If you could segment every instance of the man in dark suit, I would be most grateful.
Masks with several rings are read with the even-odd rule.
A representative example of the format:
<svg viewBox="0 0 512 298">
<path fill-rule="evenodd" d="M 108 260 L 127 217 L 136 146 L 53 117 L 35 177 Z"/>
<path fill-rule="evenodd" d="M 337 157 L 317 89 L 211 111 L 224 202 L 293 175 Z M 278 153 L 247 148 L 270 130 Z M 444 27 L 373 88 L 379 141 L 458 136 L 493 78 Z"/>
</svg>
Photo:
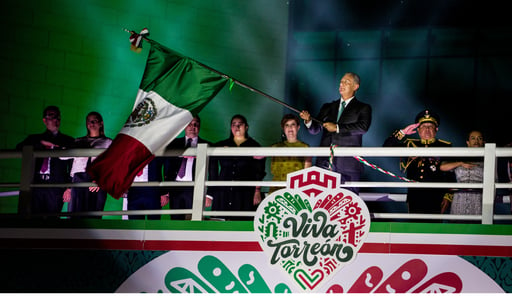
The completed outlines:
<svg viewBox="0 0 512 298">
<path fill-rule="evenodd" d="M 322 130 L 322 136 L 320 146 L 325 147 L 335 146 L 342 147 L 362 147 L 362 136 L 367 132 L 370 126 L 372 117 L 372 111 L 371 106 L 358 100 L 355 95 L 360 85 L 360 78 L 356 73 L 346 72 L 340 81 L 339 90 L 341 97 L 337 100 L 323 105 L 320 110 L 316 119 L 322 122 L 313 121 L 308 111 L 303 111 L 299 113 L 310 133 L 317 134 Z M 332 170 L 341 174 L 342 183 L 349 181 L 359 181 L 364 166 L 354 157 L 334 157 L 331 165 L 328 157 L 318 157 L 316 165 L 320 167 Z M 358 195 L 360 189 L 357 187 L 348 188 Z"/>
<path fill-rule="evenodd" d="M 195 157 L 185 157 L 178 157 L 166 158 L 164 162 L 164 181 L 193 181 L 195 174 Z M 181 149 L 189 147 L 197 147 L 197 143 L 206 143 L 210 145 L 211 143 L 199 137 L 200 125 L 200 120 L 199 116 L 194 116 L 193 120 L 188 125 L 185 129 L 185 136 L 180 138 L 176 138 L 168 145 L 166 149 Z M 166 193 L 164 193 L 162 197 L 168 197 L 171 210 L 172 209 L 192 209 L 193 193 L 193 187 L 180 187 L 169 188 Z M 180 214 L 171 215 L 171 219 L 188 220 L 192 217 L 188 214 L 186 215 Z M 207 194 L 205 207 L 210 207 L 212 197 Z"/>
<path fill-rule="evenodd" d="M 60 126 L 61 114 L 59 108 L 55 106 L 47 106 L 43 112 L 43 122 L 46 127 L 46 131 L 40 134 L 34 134 L 30 135 L 16 146 L 16 150 L 22 150 L 24 146 L 33 146 L 35 150 L 57 150 L 68 149 L 72 147 L 74 143 L 74 138 L 59 131 Z M 57 158 L 37 158 L 35 162 L 33 183 L 40 184 L 71 183 L 70 171 L 72 163 L 72 159 L 64 160 Z M 66 188 L 53 187 L 45 188 L 36 188 L 32 189 L 31 213 L 56 213 L 61 212 L 63 205 L 63 194 Z"/>
</svg>

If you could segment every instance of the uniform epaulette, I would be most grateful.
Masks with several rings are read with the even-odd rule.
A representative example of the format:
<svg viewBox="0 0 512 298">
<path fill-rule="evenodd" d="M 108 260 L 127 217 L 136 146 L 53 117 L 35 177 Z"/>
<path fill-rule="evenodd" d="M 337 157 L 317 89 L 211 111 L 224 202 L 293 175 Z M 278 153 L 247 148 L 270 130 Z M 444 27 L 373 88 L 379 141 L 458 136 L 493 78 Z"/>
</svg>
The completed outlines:
<svg viewBox="0 0 512 298">
<path fill-rule="evenodd" d="M 453 144 L 450 142 L 445 140 L 439 139 L 438 140 L 438 141 L 446 144 Z"/>
</svg>

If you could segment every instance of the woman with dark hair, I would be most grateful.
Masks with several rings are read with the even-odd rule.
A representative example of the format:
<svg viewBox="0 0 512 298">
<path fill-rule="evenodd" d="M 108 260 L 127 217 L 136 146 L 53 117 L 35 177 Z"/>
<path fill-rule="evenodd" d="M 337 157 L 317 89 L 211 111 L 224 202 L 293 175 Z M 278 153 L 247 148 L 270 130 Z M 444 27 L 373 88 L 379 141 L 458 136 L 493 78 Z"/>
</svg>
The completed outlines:
<svg viewBox="0 0 512 298">
<path fill-rule="evenodd" d="M 234 157 L 219 157 L 213 158 L 210 167 L 210 180 L 229 181 L 259 181 L 264 179 L 265 173 L 265 157 L 240 156 Z M 224 186 L 222 187 L 212 187 L 212 192 L 213 196 L 212 207 L 212 211 L 255 211 L 261 200 L 260 186 Z M 246 118 L 239 114 L 232 117 L 231 122 L 231 130 L 230 137 L 215 144 L 214 147 L 262 147 L 259 143 L 248 135 L 249 126 Z M 228 219 L 243 220 L 252 220 L 252 217 L 231 217 Z"/>
<path fill-rule="evenodd" d="M 66 190 L 63 196 L 63 201 L 68 203 L 68 212 L 74 212 L 99 211 L 103 211 L 107 196 L 106 192 L 97 187 L 73 187 Z M 86 116 L 86 123 L 87 135 L 79 138 L 75 139 L 75 148 L 108 148 L 112 142 L 112 139 L 105 136 L 103 119 L 100 113 L 92 111 Z M 71 170 L 72 183 L 85 182 L 93 182 L 86 172 L 86 166 L 96 158 L 94 157 L 74 157 L 73 164 Z M 101 216 L 90 216 L 93 218 L 97 218 L 101 219 Z"/>
<path fill-rule="evenodd" d="M 286 181 L 288 173 L 294 172 L 312 166 L 312 158 L 308 156 L 274 156 L 271 160 L 271 172 L 273 175 L 273 181 Z M 291 147 L 295 148 L 300 147 L 309 147 L 309 145 L 298 139 L 298 132 L 300 128 L 300 122 L 299 117 L 293 114 L 285 114 L 281 121 L 281 128 L 283 132 L 284 140 L 280 142 L 273 144 L 272 147 Z M 283 187 L 270 187 L 269 192 L 271 193 Z"/>
<path fill-rule="evenodd" d="M 462 160 L 455 158 L 442 162 L 440 168 L 441 171 L 450 171 L 455 173 L 457 182 L 462 183 L 483 183 L 483 158 L 479 157 L 475 157 L 473 158 L 466 158 Z M 443 211 L 450 207 L 450 214 L 477 215 L 482 213 L 482 189 L 460 189 L 455 192 L 452 201 L 444 200 L 442 205 Z M 480 130 L 473 130 L 468 133 L 466 140 L 467 147 L 484 147 L 485 145 L 483 134 Z"/>
</svg>

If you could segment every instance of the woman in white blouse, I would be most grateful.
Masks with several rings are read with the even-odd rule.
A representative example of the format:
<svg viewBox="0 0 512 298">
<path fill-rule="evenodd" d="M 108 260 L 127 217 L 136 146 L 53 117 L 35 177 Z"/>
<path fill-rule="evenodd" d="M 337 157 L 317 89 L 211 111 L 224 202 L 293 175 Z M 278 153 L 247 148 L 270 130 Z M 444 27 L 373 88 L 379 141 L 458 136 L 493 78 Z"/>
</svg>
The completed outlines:
<svg viewBox="0 0 512 298">
<path fill-rule="evenodd" d="M 107 193 L 97 187 L 73 187 L 66 190 L 63 196 L 63 201 L 68 203 L 68 212 L 74 212 L 99 211 L 103 211 L 107 197 Z M 100 113 L 92 111 L 87 115 L 86 120 L 87 135 L 79 138 L 75 139 L 75 148 L 108 148 L 112 142 L 111 138 L 105 136 L 103 119 Z M 86 172 L 86 166 L 96 157 L 75 157 L 73 163 L 70 175 L 73 183 L 84 182 L 93 182 Z M 101 216 L 89 216 L 92 218 L 97 218 L 101 219 Z"/>
</svg>

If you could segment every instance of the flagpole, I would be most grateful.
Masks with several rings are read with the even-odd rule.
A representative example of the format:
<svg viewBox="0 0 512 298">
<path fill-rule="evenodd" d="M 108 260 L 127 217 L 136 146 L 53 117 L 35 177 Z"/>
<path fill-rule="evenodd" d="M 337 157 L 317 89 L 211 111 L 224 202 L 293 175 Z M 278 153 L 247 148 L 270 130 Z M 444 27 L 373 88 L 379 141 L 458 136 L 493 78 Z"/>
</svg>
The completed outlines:
<svg viewBox="0 0 512 298">
<path fill-rule="evenodd" d="M 230 80 L 234 83 L 242 87 L 251 91 L 259 94 L 285 107 L 299 114 L 301 113 L 301 111 L 278 99 L 257 89 L 250 86 L 234 78 L 216 70 L 196 60 L 194 61 L 205 68 L 221 76 Z M 311 116 L 312 121 L 315 121 L 323 125 L 323 122 Z M 149 42 L 151 40 L 144 35 L 140 35 L 143 39 Z M 131 30 L 125 29 L 123 30 L 132 34 L 138 34 Z"/>
</svg>

